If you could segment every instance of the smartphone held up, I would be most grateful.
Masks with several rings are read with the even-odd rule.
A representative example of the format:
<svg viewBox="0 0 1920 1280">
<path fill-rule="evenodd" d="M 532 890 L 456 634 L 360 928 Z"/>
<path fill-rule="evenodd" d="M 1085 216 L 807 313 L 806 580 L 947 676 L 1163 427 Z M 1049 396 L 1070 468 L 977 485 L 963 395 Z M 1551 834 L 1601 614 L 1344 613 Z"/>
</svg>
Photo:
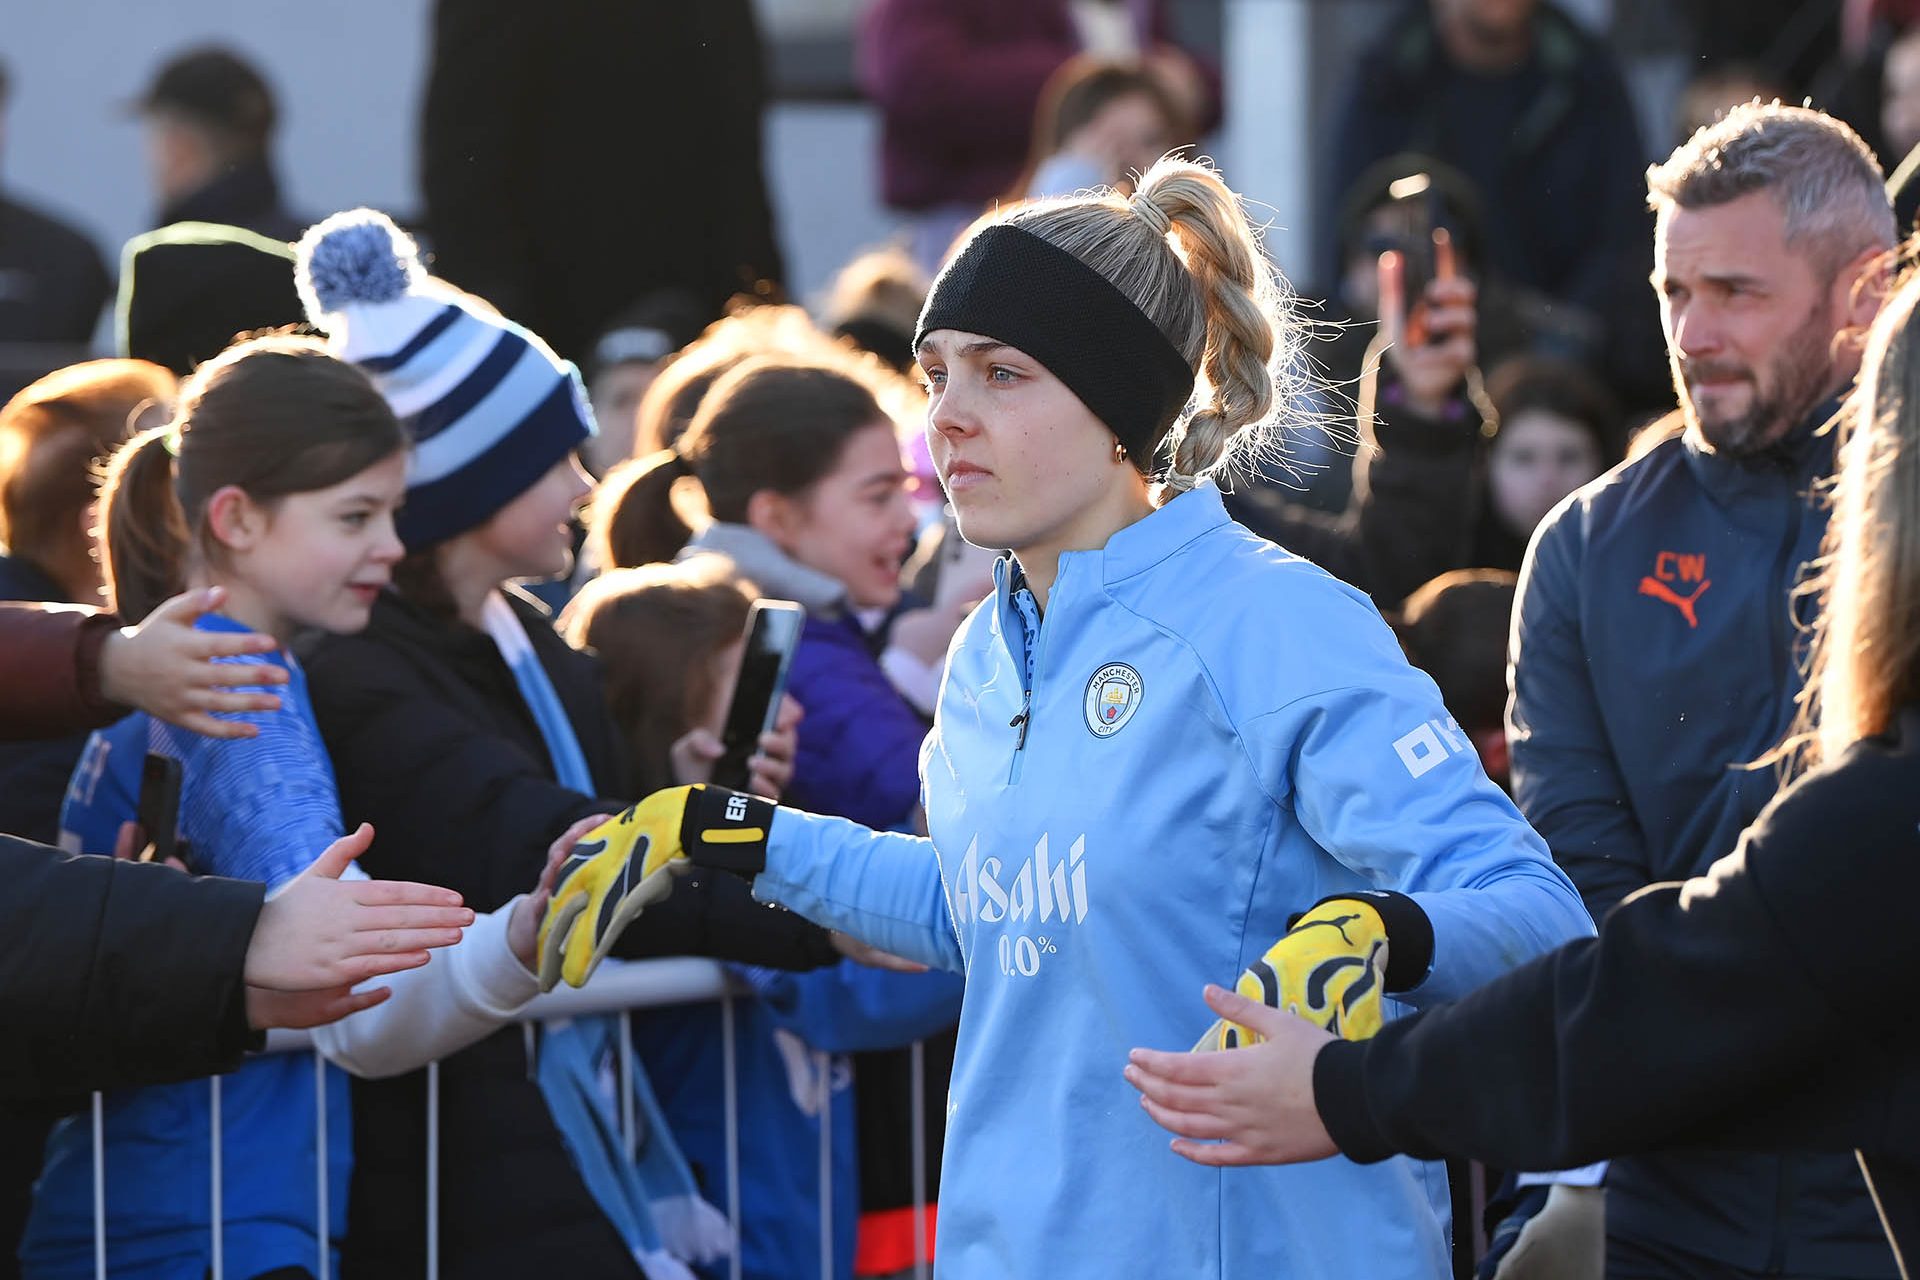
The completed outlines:
<svg viewBox="0 0 1920 1280">
<path fill-rule="evenodd" d="M 721 736 L 723 752 L 712 768 L 711 783 L 741 791 L 749 788 L 751 759 L 758 750 L 760 737 L 774 729 L 786 687 L 791 662 L 805 619 L 805 610 L 795 602 L 779 600 L 759 600 L 751 606 L 742 655 Z"/>
</svg>

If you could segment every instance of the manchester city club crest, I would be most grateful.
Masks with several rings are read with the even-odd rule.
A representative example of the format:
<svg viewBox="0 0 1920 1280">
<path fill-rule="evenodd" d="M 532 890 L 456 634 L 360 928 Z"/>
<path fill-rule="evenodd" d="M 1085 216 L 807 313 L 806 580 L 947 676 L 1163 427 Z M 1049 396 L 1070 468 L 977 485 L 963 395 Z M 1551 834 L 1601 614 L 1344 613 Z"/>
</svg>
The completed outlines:
<svg viewBox="0 0 1920 1280">
<path fill-rule="evenodd" d="M 1104 665 L 1094 673 L 1087 685 L 1084 703 L 1085 720 L 1088 728 L 1097 738 L 1110 737 L 1124 727 L 1140 705 L 1143 688 L 1142 678 L 1135 669 L 1123 662 Z"/>
</svg>

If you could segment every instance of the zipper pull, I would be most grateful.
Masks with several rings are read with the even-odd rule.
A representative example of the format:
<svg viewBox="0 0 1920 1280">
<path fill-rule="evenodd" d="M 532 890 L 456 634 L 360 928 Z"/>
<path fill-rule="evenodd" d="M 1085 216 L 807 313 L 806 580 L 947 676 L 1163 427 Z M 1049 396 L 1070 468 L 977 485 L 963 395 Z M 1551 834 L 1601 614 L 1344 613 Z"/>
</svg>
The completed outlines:
<svg viewBox="0 0 1920 1280">
<path fill-rule="evenodd" d="M 1022 709 L 1017 715 L 1010 720 L 1009 727 L 1017 728 L 1016 752 L 1023 750 L 1030 718 L 1031 692 L 1027 691 Z"/>
</svg>

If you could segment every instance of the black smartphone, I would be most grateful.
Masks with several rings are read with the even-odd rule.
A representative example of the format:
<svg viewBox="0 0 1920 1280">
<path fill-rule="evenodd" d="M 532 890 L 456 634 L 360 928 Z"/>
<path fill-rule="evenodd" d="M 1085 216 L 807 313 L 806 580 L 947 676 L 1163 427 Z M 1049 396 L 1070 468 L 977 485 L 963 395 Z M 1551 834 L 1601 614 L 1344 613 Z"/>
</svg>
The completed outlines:
<svg viewBox="0 0 1920 1280">
<path fill-rule="evenodd" d="M 774 727 L 785 689 L 793 654 L 804 623 L 805 611 L 798 603 L 780 600 L 760 600 L 751 606 L 742 656 L 722 734 L 723 755 L 715 762 L 711 779 L 715 785 L 744 790 L 749 783 L 749 761 L 758 749 L 759 738 Z"/>
<path fill-rule="evenodd" d="M 1427 286 L 1435 279 L 1437 272 L 1434 230 L 1441 225 L 1442 213 L 1439 194 L 1429 174 L 1421 172 L 1396 180 L 1389 188 L 1389 196 L 1405 213 L 1404 236 L 1401 246 L 1403 295 L 1409 319 L 1423 306 Z"/>
<path fill-rule="evenodd" d="M 137 811 L 138 821 L 148 843 L 138 855 L 140 861 L 164 862 L 170 858 L 185 859 L 178 836 L 178 820 L 182 775 L 180 761 L 159 753 L 149 752 L 144 759 Z"/>
</svg>

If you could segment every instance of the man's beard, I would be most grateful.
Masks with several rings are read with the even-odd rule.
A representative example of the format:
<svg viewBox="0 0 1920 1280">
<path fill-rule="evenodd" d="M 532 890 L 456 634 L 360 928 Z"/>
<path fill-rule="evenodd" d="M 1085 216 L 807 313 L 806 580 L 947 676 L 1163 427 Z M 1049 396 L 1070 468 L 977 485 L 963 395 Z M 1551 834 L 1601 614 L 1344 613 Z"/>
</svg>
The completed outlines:
<svg viewBox="0 0 1920 1280">
<path fill-rule="evenodd" d="M 1833 373 L 1832 341 L 1835 334 L 1822 306 L 1817 304 L 1800 327 L 1785 339 L 1767 370 L 1769 386 L 1765 390 L 1747 366 L 1701 361 L 1683 369 L 1680 355 L 1668 349 L 1677 394 L 1688 422 L 1715 451 L 1733 457 L 1751 457 L 1779 442 L 1823 400 Z M 1753 390 L 1745 413 L 1711 422 L 1704 419 L 1695 405 L 1688 382 L 1688 376 L 1715 374 L 1744 375 Z"/>
</svg>

